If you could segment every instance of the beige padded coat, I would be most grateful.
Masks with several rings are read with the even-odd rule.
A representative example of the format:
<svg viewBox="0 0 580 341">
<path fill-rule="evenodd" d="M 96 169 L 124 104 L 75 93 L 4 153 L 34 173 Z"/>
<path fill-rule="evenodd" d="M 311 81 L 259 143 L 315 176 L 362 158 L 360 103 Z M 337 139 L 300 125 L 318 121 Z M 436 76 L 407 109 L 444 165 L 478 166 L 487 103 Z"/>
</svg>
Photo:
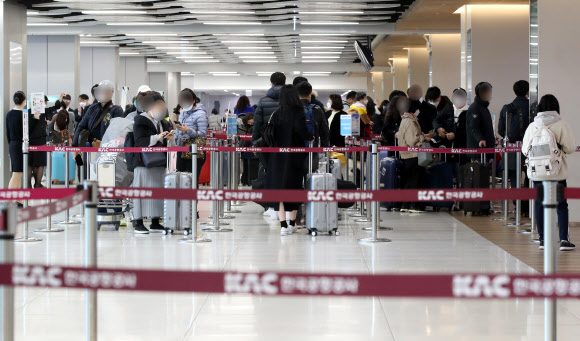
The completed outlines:
<svg viewBox="0 0 580 341">
<path fill-rule="evenodd" d="M 417 119 L 414 115 L 409 113 L 405 113 L 402 117 L 401 123 L 398 131 L 395 136 L 398 141 L 398 146 L 405 147 L 420 147 L 425 140 L 425 136 L 422 134 L 420 125 Z M 401 152 L 400 155 L 402 159 L 408 159 L 418 157 L 418 152 Z"/>
</svg>

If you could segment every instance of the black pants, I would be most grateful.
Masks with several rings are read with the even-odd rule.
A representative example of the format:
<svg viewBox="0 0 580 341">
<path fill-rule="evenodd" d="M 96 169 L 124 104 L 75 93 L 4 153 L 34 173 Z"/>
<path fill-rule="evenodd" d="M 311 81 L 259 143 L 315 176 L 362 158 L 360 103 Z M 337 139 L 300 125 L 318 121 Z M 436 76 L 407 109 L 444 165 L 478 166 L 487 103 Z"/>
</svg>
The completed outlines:
<svg viewBox="0 0 580 341">
<path fill-rule="evenodd" d="M 563 200 L 557 204 L 557 219 L 559 230 L 559 241 L 565 241 L 563 240 L 569 241 L 569 213 L 567 200 Z M 544 212 L 543 203 L 539 200 L 535 200 L 534 210 L 535 214 L 535 218 L 539 235 L 540 235 L 540 240 L 544 240 Z M 566 180 L 562 180 L 557 183 L 564 185 L 564 188 L 568 186 Z M 543 183 L 534 181 L 534 189 L 541 185 Z"/>
<path fill-rule="evenodd" d="M 192 173 L 192 160 L 190 159 L 185 159 L 181 158 L 181 152 L 178 152 L 177 155 L 176 169 L 180 172 L 185 172 Z M 201 171 L 206 159 L 204 158 L 198 158 L 197 161 L 197 178 L 198 180 L 201 172 Z"/>
<path fill-rule="evenodd" d="M 517 188 L 517 172 L 518 171 L 509 169 L 508 172 L 508 176 L 510 184 L 510 188 Z M 522 212 L 527 213 L 525 212 L 529 212 L 529 201 L 524 199 L 521 203 Z M 522 185 L 522 188 L 528 188 L 529 186 L 529 180 L 525 174 L 524 176 L 524 180 Z M 523 168 L 522 170 L 524 175 L 525 173 L 525 169 Z M 514 199 L 513 204 L 516 205 L 516 201 Z"/>
<path fill-rule="evenodd" d="M 415 158 L 403 159 L 404 166 L 405 164 L 406 181 L 403 187 L 405 189 L 417 189 L 421 188 L 422 179 L 424 179 L 424 168 L 418 165 L 418 157 L 413 157 Z M 408 203 L 413 205 L 417 205 L 417 203 Z"/>
</svg>

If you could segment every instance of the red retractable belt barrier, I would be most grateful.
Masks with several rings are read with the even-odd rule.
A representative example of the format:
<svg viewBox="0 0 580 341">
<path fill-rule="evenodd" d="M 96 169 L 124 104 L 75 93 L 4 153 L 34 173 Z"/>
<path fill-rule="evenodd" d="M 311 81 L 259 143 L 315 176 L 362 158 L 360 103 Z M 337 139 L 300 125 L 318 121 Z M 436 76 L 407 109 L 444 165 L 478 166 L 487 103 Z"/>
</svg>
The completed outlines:
<svg viewBox="0 0 580 341">
<path fill-rule="evenodd" d="M 348 190 L 333 191 L 287 190 L 237 190 L 187 189 L 101 187 L 99 191 L 100 198 L 109 199 L 131 198 L 150 199 L 196 200 L 207 201 L 221 201 L 242 200 L 260 202 L 278 202 L 282 200 L 286 202 L 320 202 L 325 201 L 348 202 L 358 201 L 407 202 L 423 201 L 427 202 L 438 201 L 481 201 L 512 200 L 529 200 L 537 198 L 537 190 L 532 188 L 510 189 L 442 189 L 408 190 L 346 191 Z"/>
<path fill-rule="evenodd" d="M 36 189 L 0 189 L 0 200 L 10 199 L 15 200 L 19 199 L 26 200 L 58 199 L 74 194 L 77 191 L 73 188 L 56 188 L 52 189 L 42 188 Z"/>
<path fill-rule="evenodd" d="M 88 190 L 82 190 L 84 191 L 77 192 L 53 202 L 43 205 L 28 207 L 17 211 L 17 222 L 20 223 L 41 219 L 50 215 L 57 214 L 82 203 L 88 199 Z M 71 189 L 74 193 L 74 189 Z"/>
<path fill-rule="evenodd" d="M 549 298 L 580 298 L 580 274 L 551 276 L 507 274 L 344 274 L 284 273 L 271 272 L 255 273 L 202 271 L 174 271 L 70 267 L 35 265 L 0 264 L 0 285 L 61 288 L 77 288 L 166 292 L 193 292 L 264 295 L 268 296 L 287 295 L 331 296 L 374 296 L 389 297 L 500 299 L 551 297 Z"/>
</svg>

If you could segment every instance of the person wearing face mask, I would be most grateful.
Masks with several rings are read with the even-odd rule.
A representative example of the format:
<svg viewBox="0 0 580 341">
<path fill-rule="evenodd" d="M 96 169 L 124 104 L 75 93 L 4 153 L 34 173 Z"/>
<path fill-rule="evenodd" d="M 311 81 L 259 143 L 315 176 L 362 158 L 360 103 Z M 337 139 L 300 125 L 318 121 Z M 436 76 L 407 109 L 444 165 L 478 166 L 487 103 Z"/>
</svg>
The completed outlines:
<svg viewBox="0 0 580 341">
<path fill-rule="evenodd" d="M 340 117 L 348 114 L 343 110 L 343 106 L 341 96 L 338 94 L 330 94 L 330 110 L 325 114 L 328 118 L 330 132 L 329 138 L 330 146 L 335 147 L 345 147 L 345 137 L 340 134 Z"/>
<path fill-rule="evenodd" d="M 383 129 L 381 134 L 383 139 L 386 143 L 387 146 L 396 146 L 395 136 L 399 129 L 402 118 L 402 115 L 406 112 L 407 108 L 407 104 L 398 105 L 398 103 L 401 99 L 406 97 L 403 92 L 403 95 L 396 95 L 390 99 L 390 104 L 388 109 L 385 115 Z M 393 152 L 389 152 L 388 155 L 392 157 L 396 154 Z M 404 111 L 400 111 L 401 108 Z"/>
<path fill-rule="evenodd" d="M 135 111 L 132 112 L 128 114 L 125 118 L 132 120 L 134 120 L 136 116 L 137 116 L 144 112 L 143 108 L 142 103 L 144 97 L 152 92 L 151 88 L 147 85 L 143 85 L 138 88 L 134 103 L 133 103 L 135 107 Z"/>
<path fill-rule="evenodd" d="M 413 109 L 409 100 L 404 97 L 400 97 L 396 104 L 399 113 L 403 113 L 399 129 L 395 136 L 398 141 L 398 145 L 402 147 L 420 147 L 424 141 L 431 141 L 431 135 L 422 133 L 420 124 L 416 116 L 411 112 Z M 415 189 L 420 188 L 421 181 L 424 177 L 424 168 L 418 165 L 418 152 L 401 152 L 400 156 L 405 166 L 407 177 L 404 189 Z M 401 211 L 408 211 L 412 213 L 417 213 L 424 212 L 424 205 L 417 203 L 404 203 Z"/>
<path fill-rule="evenodd" d="M 476 95 L 475 100 L 470 106 L 467 112 L 466 119 L 466 127 L 467 131 L 466 148 L 495 148 L 495 136 L 491 114 L 488 108 L 492 97 L 492 85 L 487 82 L 480 82 L 475 88 Z M 480 155 L 473 155 L 472 157 L 477 160 L 480 160 Z M 487 157 L 493 157 L 493 153 Z"/>
<path fill-rule="evenodd" d="M 75 115 L 75 111 L 70 106 L 71 102 L 71 98 L 70 94 L 65 94 L 61 102 L 61 110 L 65 110 L 69 114 L 69 118 L 68 131 L 74 131 L 76 127 Z"/>
<path fill-rule="evenodd" d="M 190 146 L 196 142 L 199 146 L 204 143 L 204 138 L 207 136 L 208 124 L 207 112 L 202 103 L 198 104 L 196 100 L 197 96 L 191 89 L 187 88 L 182 90 L 178 97 L 179 104 L 183 109 L 179 116 L 178 124 L 174 122 L 176 129 L 176 142 L 178 146 Z M 192 172 L 192 157 L 197 157 L 197 174 L 198 178 L 205 160 L 205 154 L 193 155 L 190 153 L 177 153 L 177 170 L 181 172 Z"/>
<path fill-rule="evenodd" d="M 143 106 L 144 112 L 135 117 L 133 130 L 135 143 L 135 147 L 164 147 L 174 143 L 175 133 L 170 133 L 170 123 L 165 120 L 167 111 L 167 107 L 163 98 L 158 92 L 153 92 L 144 97 L 143 102 Z M 147 234 L 150 232 L 162 232 L 166 229 L 160 224 L 160 218 L 163 214 L 163 200 L 157 199 L 135 199 L 133 213 L 135 219 L 133 225 L 136 234 Z M 142 188 L 163 188 L 166 171 L 166 166 L 164 161 L 160 165 L 148 164 L 143 155 L 137 161 L 134 171 L 134 179 L 131 187 Z M 151 217 L 152 222 L 148 230 L 144 225 L 143 217 Z"/>
<path fill-rule="evenodd" d="M 88 109 L 89 105 L 89 99 L 88 95 L 84 94 L 81 94 L 78 99 L 79 103 L 79 107 L 74 110 L 75 122 L 78 124 L 82 119 Z"/>
<path fill-rule="evenodd" d="M 418 112 L 413 112 L 418 116 L 418 120 L 421 127 L 421 131 L 425 134 L 429 133 L 433 128 L 434 121 L 437 116 L 437 108 L 431 104 L 426 101 L 421 101 L 423 95 L 423 91 L 420 85 L 414 83 L 408 90 L 408 96 L 411 102 L 411 108 L 417 108 Z"/>
<path fill-rule="evenodd" d="M 425 94 L 425 101 L 432 105 L 437 109 L 441 100 L 441 90 L 437 86 L 433 86 L 428 88 Z"/>
<path fill-rule="evenodd" d="M 356 102 L 349 108 L 354 110 L 360 115 L 361 127 L 361 137 L 368 136 L 371 131 L 371 127 L 375 124 L 371 120 L 368 115 L 367 110 L 368 99 L 366 93 L 360 92 L 356 94 Z"/>
<path fill-rule="evenodd" d="M 73 142 L 73 147 L 80 147 L 79 142 L 86 143 L 100 142 L 112 118 L 118 117 L 122 117 L 123 113 L 123 109 L 117 105 L 113 105 L 114 86 L 109 80 L 103 80 L 95 90 L 95 97 L 98 102 L 91 105 L 77 127 L 75 131 Z M 78 141 L 82 134 L 83 138 L 80 142 Z"/>
</svg>

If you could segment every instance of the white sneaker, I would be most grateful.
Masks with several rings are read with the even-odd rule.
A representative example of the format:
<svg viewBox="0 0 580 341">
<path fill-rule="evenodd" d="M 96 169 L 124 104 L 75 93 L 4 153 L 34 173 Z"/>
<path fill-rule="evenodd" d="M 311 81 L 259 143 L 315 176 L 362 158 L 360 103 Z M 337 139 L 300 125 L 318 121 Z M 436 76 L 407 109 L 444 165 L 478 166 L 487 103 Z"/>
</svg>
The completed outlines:
<svg viewBox="0 0 580 341">
<path fill-rule="evenodd" d="M 281 236 L 292 235 L 293 231 L 292 227 L 288 226 L 290 227 L 282 227 L 280 231 Z"/>
<path fill-rule="evenodd" d="M 264 212 L 263 215 L 266 216 L 270 215 L 273 210 L 274 209 L 270 208 Z"/>
<path fill-rule="evenodd" d="M 277 212 L 272 209 L 272 211 L 270 213 L 270 220 L 275 221 L 273 220 L 278 220 L 278 212 Z"/>
</svg>

